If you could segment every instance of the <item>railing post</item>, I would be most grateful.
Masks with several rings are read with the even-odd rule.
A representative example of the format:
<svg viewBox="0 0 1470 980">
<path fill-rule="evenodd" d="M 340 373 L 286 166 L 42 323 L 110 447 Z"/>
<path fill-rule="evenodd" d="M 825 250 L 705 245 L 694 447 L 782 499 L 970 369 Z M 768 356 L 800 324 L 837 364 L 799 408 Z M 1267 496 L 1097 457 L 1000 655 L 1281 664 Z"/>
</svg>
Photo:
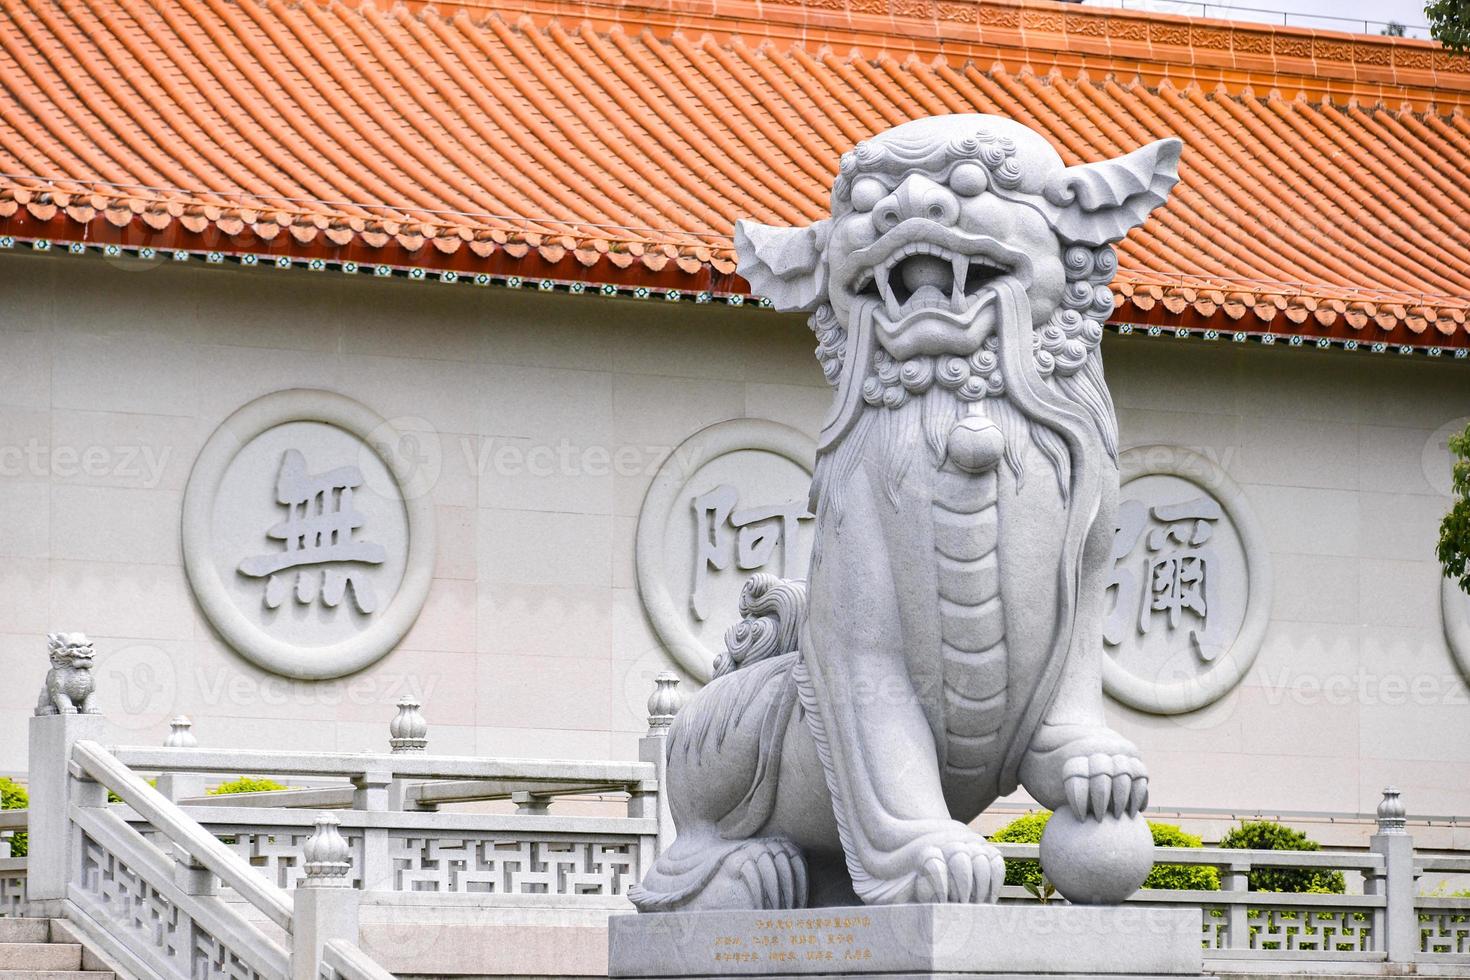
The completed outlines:
<svg viewBox="0 0 1470 980">
<path fill-rule="evenodd" d="M 184 848 L 174 845 L 173 850 L 175 883 L 185 895 L 210 897 L 218 895 L 218 879 Z M 172 958 L 183 974 L 190 972 L 190 958 L 193 950 L 210 941 L 206 936 L 201 935 L 200 925 L 191 918 L 188 922 L 189 940 L 173 949 Z"/>
<path fill-rule="evenodd" d="M 1243 901 L 1235 901 L 1226 907 L 1228 948 L 1237 949 L 1250 949 L 1249 912 L 1248 905 Z M 1221 885 L 1222 891 L 1230 893 L 1236 898 L 1247 895 L 1249 891 L 1249 873 L 1250 867 L 1249 863 L 1233 862 L 1228 867 L 1223 869 Z"/>
<path fill-rule="evenodd" d="M 397 702 L 397 713 L 389 724 L 391 754 L 422 754 L 426 752 L 427 740 L 427 722 L 420 710 L 421 703 L 411 696 L 406 695 Z M 396 777 L 391 783 L 387 805 L 390 810 L 397 811 L 408 809 L 425 809 L 407 801 L 409 780 Z"/>
<path fill-rule="evenodd" d="M 426 752 L 427 740 L 427 722 L 420 711 L 421 703 L 410 696 L 405 696 L 397 702 L 397 714 L 390 723 L 390 747 L 393 754 Z"/>
<path fill-rule="evenodd" d="M 383 828 L 365 827 L 361 830 L 362 840 L 362 891 L 387 891 L 393 889 L 393 871 L 388 829 Z M 353 778 L 355 786 L 353 808 L 362 811 L 387 812 L 390 808 L 394 782 L 391 773 L 378 771 L 367 771 Z"/>
<path fill-rule="evenodd" d="M 206 781 L 204 774 L 163 772 L 158 775 L 156 786 L 159 792 L 172 802 L 178 803 L 181 799 L 204 796 Z M 170 748 L 194 748 L 198 746 L 198 742 L 192 731 L 192 722 L 187 716 L 179 715 L 170 722 L 170 731 L 164 742 L 164 746 Z"/>
<path fill-rule="evenodd" d="M 670 670 L 664 670 L 655 679 L 655 687 L 647 702 L 649 717 L 649 730 L 639 741 L 639 761 L 652 763 L 655 768 L 655 803 L 649 808 L 646 791 L 635 791 L 630 799 L 629 816 L 656 816 L 657 832 L 655 855 L 662 853 L 674 842 L 675 830 L 669 807 L 666 784 L 667 762 L 667 737 L 672 723 L 682 704 L 682 696 L 677 689 L 680 682 L 678 675 Z"/>
<path fill-rule="evenodd" d="M 328 941 L 341 939 L 355 944 L 359 942 L 359 913 L 360 893 L 351 887 L 350 875 L 351 860 L 349 846 L 338 830 L 339 821 L 328 813 L 316 817 L 314 834 L 306 841 L 303 850 L 305 877 L 295 890 L 291 940 L 291 980 L 317 980 L 320 972 L 322 951 Z"/>
<path fill-rule="evenodd" d="M 164 742 L 164 747 L 181 748 L 194 748 L 198 746 L 198 741 L 192 731 L 192 722 L 187 716 L 178 715 L 170 723 L 170 731 Z"/>
<path fill-rule="evenodd" d="M 1385 866 L 1382 882 L 1370 882 L 1375 886 L 1372 893 L 1385 895 L 1386 903 L 1379 943 L 1390 963 L 1412 963 L 1416 959 L 1420 944 L 1419 928 L 1415 902 L 1414 843 L 1406 828 L 1406 810 L 1397 788 L 1389 787 L 1384 790 L 1382 799 L 1377 808 L 1378 831 L 1370 838 L 1370 849 L 1383 857 Z"/>
<path fill-rule="evenodd" d="M 96 783 L 73 776 L 70 770 L 72 747 L 79 739 L 101 740 L 106 727 L 92 702 L 92 646 L 81 633 L 54 633 L 47 636 L 52 665 L 42 689 L 40 702 L 29 724 L 29 785 L 27 898 L 30 903 L 48 903 L 32 909 L 32 915 L 58 915 L 80 851 L 80 835 L 72 830 L 69 808 L 71 803 L 87 806 L 106 805 L 106 795 Z"/>
<path fill-rule="evenodd" d="M 530 791 L 513 791 L 510 796 L 511 800 L 517 807 L 516 811 L 517 815 L 547 815 L 549 811 L 550 800 L 544 796 Z"/>
</svg>

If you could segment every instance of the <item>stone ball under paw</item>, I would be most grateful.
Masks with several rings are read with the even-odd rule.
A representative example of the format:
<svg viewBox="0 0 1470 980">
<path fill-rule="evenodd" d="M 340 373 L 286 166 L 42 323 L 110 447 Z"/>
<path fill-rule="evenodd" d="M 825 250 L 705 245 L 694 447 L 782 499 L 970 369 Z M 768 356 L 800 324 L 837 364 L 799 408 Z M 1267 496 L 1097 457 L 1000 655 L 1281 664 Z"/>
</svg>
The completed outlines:
<svg viewBox="0 0 1470 980">
<path fill-rule="evenodd" d="M 1148 824 L 1141 815 L 1115 817 L 1110 814 L 1100 819 L 1079 819 L 1068 806 L 1056 810 L 1047 823 L 1040 842 L 1040 862 L 1046 877 L 1064 897 L 1074 904 L 1105 905 L 1122 903 L 1142 885 L 1153 865 L 1153 840 Z"/>
</svg>

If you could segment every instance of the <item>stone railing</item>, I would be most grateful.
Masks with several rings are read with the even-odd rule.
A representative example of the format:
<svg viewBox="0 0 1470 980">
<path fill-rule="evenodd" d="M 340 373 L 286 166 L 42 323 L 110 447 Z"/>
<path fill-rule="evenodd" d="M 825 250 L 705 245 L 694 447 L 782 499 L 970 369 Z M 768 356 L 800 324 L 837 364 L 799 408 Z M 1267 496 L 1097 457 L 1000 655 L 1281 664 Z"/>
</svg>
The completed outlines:
<svg viewBox="0 0 1470 980">
<path fill-rule="evenodd" d="M 391 752 L 376 754 L 241 751 L 198 748 L 185 720 L 177 719 L 164 747 L 105 748 L 87 739 L 97 726 L 90 715 L 36 719 L 36 728 L 62 732 L 32 740 L 32 810 L 0 813 L 0 839 L 22 828 L 32 833 L 31 859 L 0 857 L 0 914 L 64 914 L 77 921 L 84 936 L 119 962 L 161 963 L 180 976 L 191 966 L 242 976 L 383 980 L 390 975 L 357 946 L 359 908 L 381 924 L 413 912 L 417 922 L 482 920 L 496 914 L 577 912 L 596 921 L 631 908 L 624 894 L 672 837 L 673 827 L 662 795 L 665 736 L 678 704 L 674 675 L 664 675 L 650 700 L 650 727 L 635 762 L 538 761 L 429 755 L 427 729 L 417 704 L 405 700 L 389 728 Z M 1388 792 L 1369 849 L 1304 852 L 1185 848 L 1158 848 L 1158 863 L 1216 867 L 1220 891 L 1141 891 L 1131 902 L 1200 907 L 1202 947 L 1214 972 L 1464 972 L 1470 964 L 1470 899 L 1418 895 L 1418 878 L 1470 874 L 1470 859 L 1415 851 L 1396 792 Z M 1348 894 L 1250 892 L 1248 875 L 1261 867 L 1344 872 Z M 234 775 L 270 776 L 294 787 L 283 791 L 208 797 L 204 788 Z M 1002 844 L 1006 858 L 1038 858 L 1036 845 Z M 1036 901 L 1025 889 L 1006 887 L 1002 901 Z M 602 943 L 589 932 L 577 942 Z M 123 802 L 106 803 L 108 789 Z"/>
<path fill-rule="evenodd" d="M 1220 890 L 1139 890 L 1129 901 L 1136 904 L 1198 906 L 1201 910 L 1202 943 L 1207 963 L 1217 972 L 1298 972 L 1311 967 L 1406 972 L 1407 968 L 1463 972 L 1470 963 L 1470 898 L 1419 896 L 1418 879 L 1424 876 L 1470 874 L 1470 858 L 1416 854 L 1397 791 L 1389 788 L 1380 804 L 1376 832 L 1367 851 L 1285 851 L 1214 848 L 1155 848 L 1156 864 L 1204 866 L 1219 870 Z M 1249 891 L 1250 872 L 1263 868 L 1343 872 L 1347 888 L 1344 894 Z M 1002 855 L 1012 859 L 1038 859 L 1037 845 L 999 844 Z M 1002 889 L 1002 901 L 1037 901 L 1027 890 L 1009 885 Z"/>
<path fill-rule="evenodd" d="M 384 970 L 374 961 L 354 945 L 340 940 L 331 940 L 324 945 L 319 980 L 393 980 L 393 975 Z"/>
<path fill-rule="evenodd" d="M 1420 961 L 1452 963 L 1463 966 L 1470 963 L 1470 899 L 1416 894 L 1414 899 L 1417 925 L 1418 957 Z M 1438 855 L 1415 855 L 1414 874 L 1420 877 L 1470 874 L 1470 858 Z"/>
<path fill-rule="evenodd" d="M 527 761 L 398 754 L 325 754 L 127 747 L 114 750 L 118 759 L 137 771 L 180 775 L 248 774 L 285 780 L 330 779 L 342 784 L 278 792 L 183 798 L 179 806 L 276 887 L 295 888 L 303 877 L 301 854 L 317 809 L 332 808 L 352 858 L 352 887 L 372 893 L 425 893 L 464 897 L 477 906 L 498 904 L 627 907 L 623 895 L 655 858 L 659 833 L 657 769 L 653 763 Z M 614 793 L 625 798 L 623 815 L 560 815 L 552 811 L 558 798 Z M 512 800 L 514 813 L 445 812 L 440 805 Z"/>
<path fill-rule="evenodd" d="M 21 914 L 26 900 L 28 863 L 25 857 L 12 857 L 10 842 L 15 832 L 24 832 L 28 824 L 28 811 L 24 810 L 0 811 L 0 916 L 17 916 Z"/>
<path fill-rule="evenodd" d="M 1156 863 L 1216 867 L 1220 872 L 1220 890 L 1140 890 L 1129 901 L 1141 904 L 1198 906 L 1201 910 L 1202 943 L 1207 958 L 1221 968 L 1233 960 L 1260 970 L 1266 961 L 1388 961 L 1385 925 L 1387 898 L 1381 890 L 1386 875 L 1383 855 L 1357 852 L 1313 852 L 1173 847 L 1155 849 Z M 1364 891 L 1350 894 L 1282 893 L 1247 890 L 1248 872 L 1258 868 L 1333 870 L 1360 873 Z M 1038 850 L 1034 845 L 999 845 L 1004 856 L 1035 858 Z M 1005 888 L 1002 899 L 1020 901 L 1035 900 L 1021 888 Z"/>
<path fill-rule="evenodd" d="M 34 718 L 31 742 L 31 810 L 0 814 L 0 837 L 25 828 L 33 840 L 29 858 L 0 857 L 0 915 L 41 915 L 71 919 L 86 942 L 123 972 L 143 974 L 380 978 L 390 957 L 398 971 L 439 963 L 445 972 L 511 973 L 527 956 L 556 964 L 566 957 L 574 973 L 596 973 L 606 942 L 588 940 L 611 912 L 631 909 L 625 895 L 672 836 L 672 822 L 658 791 L 664 772 L 664 737 L 678 701 L 674 674 L 658 678 L 638 762 L 539 761 L 435 756 L 427 752 L 427 727 L 416 703 L 405 699 L 389 727 L 390 753 L 255 752 L 199 748 L 187 719 L 176 719 L 163 747 L 100 746 L 98 716 L 73 713 Z M 206 788 L 236 776 L 275 777 L 292 790 L 211 797 Z M 330 842 L 332 860 L 312 855 Z"/>
<path fill-rule="evenodd" d="M 661 674 L 650 702 L 650 731 L 640 743 L 640 762 L 531 760 L 438 756 L 427 753 L 427 726 L 416 702 L 405 698 L 389 727 L 391 752 L 382 754 L 236 751 L 197 748 L 181 718 L 163 748 L 127 747 L 113 749 L 119 761 L 141 773 L 158 773 L 157 788 L 277 888 L 293 889 L 303 880 L 302 847 L 313 831 L 315 811 L 333 810 L 353 864 L 350 884 L 379 904 L 393 901 L 391 895 L 410 893 L 449 905 L 603 909 L 629 909 L 625 895 L 672 836 L 672 821 L 660 800 L 668 704 L 677 711 L 676 675 Z M 279 791 L 203 796 L 205 786 L 233 775 L 265 776 L 302 787 Z M 597 815 L 561 814 L 558 799 L 598 797 Z M 470 812 L 440 808 L 499 802 L 512 804 L 515 812 Z"/>
<path fill-rule="evenodd" d="M 301 851 L 304 877 L 292 893 L 265 880 L 248 862 L 94 739 L 100 728 L 96 715 L 69 713 L 31 719 L 31 805 L 25 816 L 31 851 L 25 861 L 24 896 L 3 912 L 65 919 L 90 949 L 121 973 L 143 977 L 227 976 L 254 980 L 316 980 L 325 970 L 338 969 L 341 976 L 379 980 L 388 975 L 375 965 L 368 971 L 356 944 L 359 893 L 348 886 L 349 854 L 331 815 L 319 815 Z M 337 968 L 323 959 L 326 945 L 335 943 Z"/>
</svg>

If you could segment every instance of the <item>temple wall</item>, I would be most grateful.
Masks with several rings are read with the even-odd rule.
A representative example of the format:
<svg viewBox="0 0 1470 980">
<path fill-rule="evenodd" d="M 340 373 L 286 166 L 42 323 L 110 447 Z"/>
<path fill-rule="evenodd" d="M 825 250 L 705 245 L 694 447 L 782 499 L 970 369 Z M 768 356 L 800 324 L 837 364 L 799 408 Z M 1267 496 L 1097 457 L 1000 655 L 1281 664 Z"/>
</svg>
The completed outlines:
<svg viewBox="0 0 1470 980">
<path fill-rule="evenodd" d="M 829 399 L 801 320 L 748 309 L 554 295 L 322 274 L 13 254 L 0 257 L 0 637 L 0 773 L 24 771 L 25 724 L 46 670 L 44 631 L 83 630 L 97 643 L 99 698 L 118 742 L 157 744 L 174 714 L 190 714 L 201 745 L 384 750 L 393 703 L 406 693 L 422 698 L 435 752 L 554 757 L 632 757 L 652 674 L 671 663 L 645 614 L 636 588 L 633 543 L 643 493 L 670 450 L 704 425 L 744 416 L 773 419 L 814 437 Z M 1173 443 L 1217 462 L 1242 490 L 1268 541 L 1275 582 L 1265 640 L 1244 682 L 1206 710 L 1161 718 L 1109 703 L 1114 721 L 1139 741 L 1154 772 L 1153 801 L 1172 806 L 1371 811 L 1384 784 L 1399 784 L 1414 813 L 1449 814 L 1470 809 L 1470 700 L 1445 638 L 1433 544 L 1445 497 L 1443 424 L 1470 414 L 1470 375 L 1462 362 L 1108 335 L 1104 355 L 1126 446 Z M 181 563 L 180 508 L 193 459 L 220 421 L 257 396 L 288 387 L 329 388 L 438 435 L 421 448 L 438 472 L 430 491 L 438 534 L 434 578 L 424 610 L 398 649 L 370 668 L 336 682 L 292 681 L 266 672 L 228 650 L 196 606 Z"/>
</svg>

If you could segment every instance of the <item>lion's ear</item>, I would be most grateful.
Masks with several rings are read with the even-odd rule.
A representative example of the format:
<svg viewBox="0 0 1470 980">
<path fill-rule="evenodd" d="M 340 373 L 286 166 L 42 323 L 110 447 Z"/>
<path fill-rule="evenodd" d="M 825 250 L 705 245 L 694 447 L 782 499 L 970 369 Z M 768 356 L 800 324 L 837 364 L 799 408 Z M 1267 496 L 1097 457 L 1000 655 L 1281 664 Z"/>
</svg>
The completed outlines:
<svg viewBox="0 0 1470 980">
<path fill-rule="evenodd" d="M 1142 224 L 1150 212 L 1164 203 L 1178 179 L 1178 164 L 1183 143 L 1178 138 L 1168 138 L 1150 144 L 1119 158 L 1067 168 L 1050 179 L 1042 191 L 1045 199 L 1051 206 L 1051 221 L 1058 234 L 1068 242 L 1092 246 L 1121 240 L 1129 230 Z"/>
<path fill-rule="evenodd" d="M 738 259 L 737 270 L 749 283 L 753 292 L 770 300 L 776 309 L 783 311 L 812 311 L 827 299 L 827 264 L 825 252 L 830 221 L 826 219 L 804 227 L 776 227 L 741 219 L 735 225 L 735 245 Z"/>
</svg>

